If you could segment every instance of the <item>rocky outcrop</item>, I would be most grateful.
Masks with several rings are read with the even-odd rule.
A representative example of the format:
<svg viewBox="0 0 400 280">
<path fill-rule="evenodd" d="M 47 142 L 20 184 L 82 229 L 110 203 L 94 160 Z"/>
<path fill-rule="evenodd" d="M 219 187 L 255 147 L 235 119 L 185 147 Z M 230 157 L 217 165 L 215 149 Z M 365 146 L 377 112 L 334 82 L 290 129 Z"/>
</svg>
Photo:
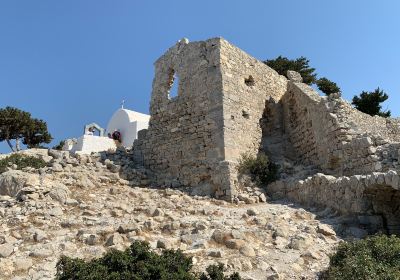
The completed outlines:
<svg viewBox="0 0 400 280">
<path fill-rule="evenodd" d="M 311 279 L 328 264 L 328 256 L 341 239 L 337 237 L 329 224 L 315 219 L 315 215 L 302 209 L 283 204 L 269 204 L 257 190 L 248 194 L 245 187 L 241 191 L 242 199 L 233 204 L 207 197 L 191 196 L 182 189 L 153 189 L 145 185 L 139 185 L 144 172 L 137 170 L 138 178 L 132 178 L 132 182 L 126 179 L 125 171 L 134 170 L 129 154 L 121 150 L 112 154 L 87 156 L 53 155 L 48 167 L 36 171 L 11 173 L 39 179 L 24 186 L 15 197 L 0 196 L 0 278 L 5 280 L 40 279 L 54 279 L 56 261 L 62 255 L 89 259 L 99 256 L 111 248 L 125 249 L 135 240 L 148 241 L 155 252 L 165 249 L 180 249 L 186 254 L 193 257 L 196 270 L 204 270 L 208 265 L 222 262 L 232 271 L 239 271 L 244 279 L 264 279 L 278 276 L 285 279 L 298 279 L 299 274 Z M 54 163 L 58 163 L 62 170 L 54 169 Z"/>
</svg>

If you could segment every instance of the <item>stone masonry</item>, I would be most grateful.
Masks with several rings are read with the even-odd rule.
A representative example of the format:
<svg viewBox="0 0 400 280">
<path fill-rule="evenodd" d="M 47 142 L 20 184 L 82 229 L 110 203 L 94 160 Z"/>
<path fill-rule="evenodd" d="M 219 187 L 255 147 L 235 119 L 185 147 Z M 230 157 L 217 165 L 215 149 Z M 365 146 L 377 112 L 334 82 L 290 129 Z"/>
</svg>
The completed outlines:
<svg viewBox="0 0 400 280">
<path fill-rule="evenodd" d="M 280 99 L 286 90 L 287 80 L 259 61 L 219 37 L 202 42 L 188 43 L 185 39 L 180 41 L 155 62 L 155 74 L 150 108 L 151 116 L 148 130 L 142 132 L 134 146 L 135 159 L 156 172 L 156 183 L 162 185 L 184 185 L 193 187 L 195 194 L 210 194 L 229 200 L 235 196 L 235 187 L 237 183 L 236 164 L 242 152 L 247 151 L 256 154 L 259 150 L 262 134 L 259 122 L 264 110 L 266 99 L 271 98 Z M 178 97 L 170 98 L 169 93 L 172 85 L 179 78 Z"/>
<path fill-rule="evenodd" d="M 236 168 L 242 153 L 256 154 L 264 151 L 272 160 L 281 165 L 281 180 L 269 187 L 269 194 L 279 193 L 297 202 L 328 207 L 339 210 L 340 206 L 355 200 L 356 205 L 347 208 L 354 214 L 367 212 L 373 215 L 379 215 L 388 220 L 390 210 L 399 206 L 395 200 L 399 187 L 395 183 L 375 180 L 372 184 L 357 183 L 358 189 L 347 182 L 383 174 L 390 174 L 395 177 L 400 168 L 399 162 L 400 150 L 400 120 L 367 115 L 355 109 L 338 94 L 327 97 L 320 96 L 314 89 L 303 83 L 299 73 L 290 71 L 287 78 L 278 74 L 272 69 L 221 38 L 215 38 L 204 41 L 189 43 L 187 39 L 181 40 L 156 61 L 150 109 L 151 117 L 148 129 L 140 132 L 133 148 L 134 160 L 154 172 L 154 184 L 161 186 L 188 186 L 193 194 L 203 194 L 234 201 L 242 188 Z M 311 180 L 317 173 L 335 178 L 321 187 L 320 180 Z M 386 200 L 391 207 L 374 207 L 374 198 L 381 202 Z M 178 83 L 178 96 L 169 96 L 173 83 Z M 400 229 L 400 223 L 390 218 L 391 229 Z M 328 191 L 331 186 L 343 192 Z M 370 207 L 364 208 L 365 200 Z M 344 199 L 343 204 L 335 203 Z"/>
</svg>

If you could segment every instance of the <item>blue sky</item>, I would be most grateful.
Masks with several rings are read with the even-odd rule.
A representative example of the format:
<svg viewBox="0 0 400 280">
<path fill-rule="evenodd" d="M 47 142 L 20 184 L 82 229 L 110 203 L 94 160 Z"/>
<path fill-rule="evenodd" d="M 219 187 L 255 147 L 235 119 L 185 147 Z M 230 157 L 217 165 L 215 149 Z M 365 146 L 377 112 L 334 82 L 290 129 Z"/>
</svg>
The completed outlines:
<svg viewBox="0 0 400 280">
<path fill-rule="evenodd" d="M 0 107 L 13 106 L 31 112 L 33 116 L 46 120 L 55 144 L 65 138 L 81 136 L 84 123 L 96 122 L 103 126 L 125 98 L 127 108 L 148 113 L 153 75 L 153 62 L 180 38 L 185 37 L 192 41 L 221 36 L 257 58 L 262 60 L 282 55 L 292 58 L 307 56 L 320 76 L 325 76 L 339 84 L 346 100 L 364 90 L 372 90 L 379 86 L 391 96 L 383 108 L 391 110 L 393 116 L 400 116 L 400 81 L 399 77 L 400 53 L 400 1 L 345 0 L 325 1 L 310 0 L 262 1 L 209 0 L 197 1 L 171 0 L 167 1 L 83 0 L 8 0 L 0 0 Z M 8 146 L 0 142 L 0 152 L 8 152 Z"/>
</svg>

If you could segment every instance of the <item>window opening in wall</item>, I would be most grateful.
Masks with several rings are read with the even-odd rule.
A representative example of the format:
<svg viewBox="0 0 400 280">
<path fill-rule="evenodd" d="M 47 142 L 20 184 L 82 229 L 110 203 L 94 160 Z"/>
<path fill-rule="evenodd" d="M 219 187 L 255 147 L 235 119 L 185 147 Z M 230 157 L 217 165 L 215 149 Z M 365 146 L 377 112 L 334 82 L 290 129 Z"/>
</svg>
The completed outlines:
<svg viewBox="0 0 400 280">
<path fill-rule="evenodd" d="M 179 86 L 179 78 L 175 71 L 172 69 L 171 68 L 169 75 L 169 86 L 168 97 L 169 99 L 173 99 L 177 97 L 178 96 Z"/>
<path fill-rule="evenodd" d="M 244 81 L 247 86 L 254 86 L 255 84 L 254 78 L 250 75 L 249 76 L 247 79 L 246 77 Z"/>
</svg>

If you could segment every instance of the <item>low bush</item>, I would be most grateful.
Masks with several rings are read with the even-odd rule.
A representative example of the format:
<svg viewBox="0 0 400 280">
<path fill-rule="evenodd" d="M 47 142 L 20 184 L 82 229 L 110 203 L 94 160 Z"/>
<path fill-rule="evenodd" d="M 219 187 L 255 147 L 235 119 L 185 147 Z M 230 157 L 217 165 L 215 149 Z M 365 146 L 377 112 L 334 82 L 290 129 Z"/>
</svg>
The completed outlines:
<svg viewBox="0 0 400 280">
<path fill-rule="evenodd" d="M 247 173 L 251 175 L 253 180 L 259 184 L 265 186 L 272 182 L 276 180 L 278 175 L 278 166 L 273 163 L 269 161 L 268 157 L 264 154 L 260 154 L 256 157 L 248 153 L 244 153 L 239 160 L 238 169 L 239 174 L 245 174 Z"/>
<path fill-rule="evenodd" d="M 368 280 L 389 280 L 400 279 L 400 238 L 395 236 L 377 235 L 365 239 L 351 242 L 345 242 L 339 245 L 337 252 L 330 257 L 330 267 L 323 274 L 321 279 L 328 280 L 343 280 L 351 279 L 355 280 L 359 279 Z"/>
<path fill-rule="evenodd" d="M 218 265 L 210 265 L 210 266 L 206 268 L 206 273 L 202 273 L 200 277 L 200 280 L 241 280 L 239 273 L 235 272 L 229 276 L 225 276 L 224 273 L 224 267 L 223 263 Z"/>
<path fill-rule="evenodd" d="M 199 279 L 197 275 L 191 272 L 192 266 L 192 261 L 190 257 L 186 257 L 181 251 L 168 250 L 164 250 L 161 255 L 151 252 L 148 243 L 136 241 L 125 251 L 112 250 L 100 258 L 89 261 L 85 261 L 77 258 L 61 257 L 57 264 L 57 268 L 56 279 L 61 280 L 113 280 L 122 279 L 145 280 L 172 280 L 194 280 Z M 200 276 L 202 280 L 240 280 L 239 275 L 233 275 L 237 278 L 223 278 L 223 266 L 207 268 L 207 273 Z"/>
<path fill-rule="evenodd" d="M 9 167 L 15 164 L 19 170 L 20 170 L 26 167 L 30 167 L 38 169 L 46 166 L 46 162 L 42 159 L 31 156 L 20 154 L 13 154 L 5 158 L 0 160 L 0 173 L 2 173 L 6 171 L 8 166 Z"/>
</svg>

